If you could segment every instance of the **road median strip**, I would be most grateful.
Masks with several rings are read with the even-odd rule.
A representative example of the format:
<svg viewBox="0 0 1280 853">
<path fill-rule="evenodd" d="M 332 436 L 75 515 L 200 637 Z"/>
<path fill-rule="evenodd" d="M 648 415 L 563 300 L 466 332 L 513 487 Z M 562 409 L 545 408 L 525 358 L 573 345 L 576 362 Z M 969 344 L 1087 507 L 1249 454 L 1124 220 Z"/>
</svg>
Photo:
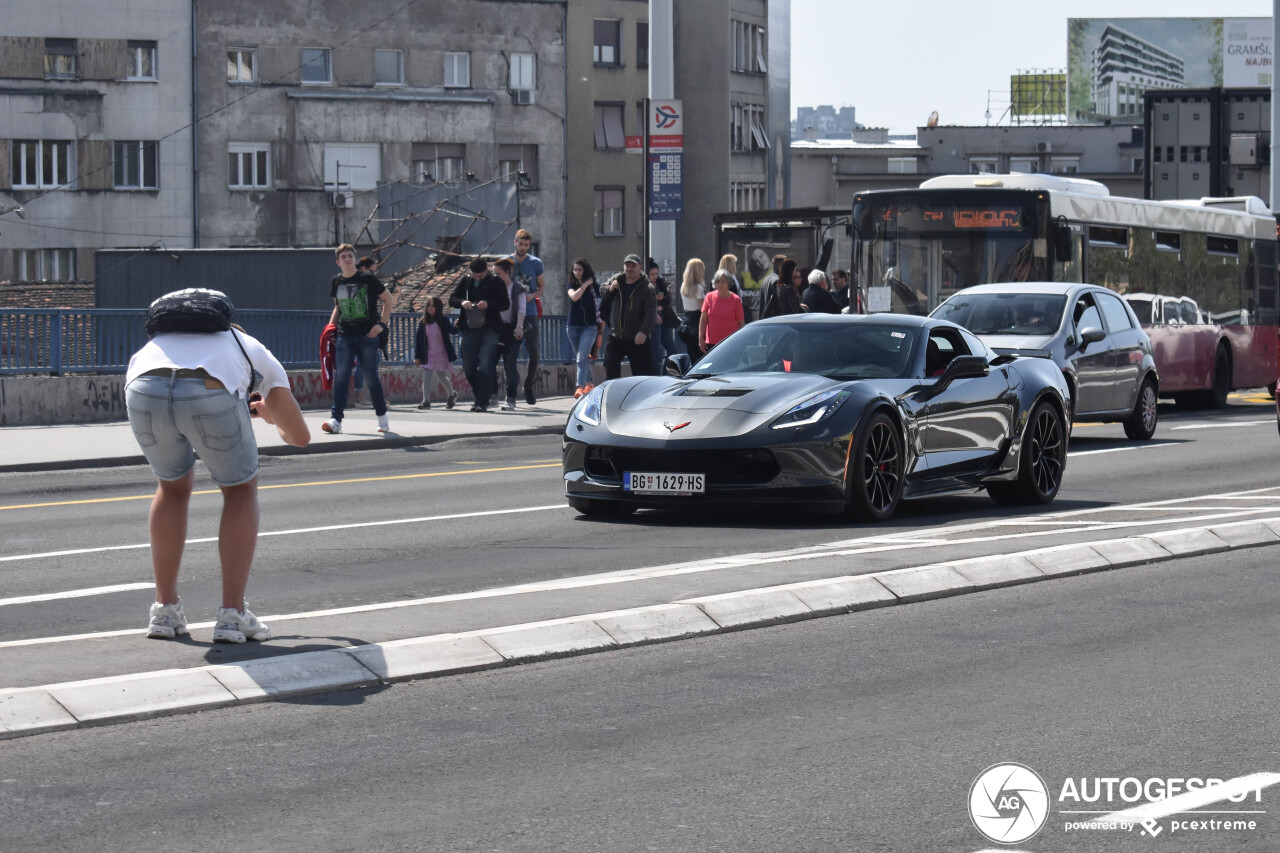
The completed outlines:
<svg viewBox="0 0 1280 853">
<path fill-rule="evenodd" d="M 0 691 L 0 739 L 17 737 L 249 703 L 447 675 L 797 621 L 998 588 L 1053 578 L 1280 543 L 1280 518 L 1158 532 L 1139 536 L 987 556 L 873 573 L 807 581 L 687 599 L 670 603 L 537 622 L 328 650 L 293 653 L 238 663 L 157 671 Z"/>
</svg>

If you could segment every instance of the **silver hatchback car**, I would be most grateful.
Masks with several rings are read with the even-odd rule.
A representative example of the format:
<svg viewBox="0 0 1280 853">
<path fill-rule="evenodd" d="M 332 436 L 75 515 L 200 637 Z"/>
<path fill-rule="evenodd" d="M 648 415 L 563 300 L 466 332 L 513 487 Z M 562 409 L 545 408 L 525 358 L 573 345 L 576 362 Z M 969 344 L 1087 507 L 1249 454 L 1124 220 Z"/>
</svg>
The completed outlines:
<svg viewBox="0 0 1280 853">
<path fill-rule="evenodd" d="M 1156 429 L 1159 382 L 1150 341 L 1130 307 L 1116 293 L 1097 285 L 1073 283 L 1029 282 L 972 286 L 955 294 L 933 311 L 931 317 L 952 321 L 970 330 L 997 352 L 1044 350 L 1050 353 L 1063 372 L 1072 394 L 1072 420 L 1077 421 L 1123 422 L 1126 434 L 1133 440 L 1150 440 Z"/>
</svg>

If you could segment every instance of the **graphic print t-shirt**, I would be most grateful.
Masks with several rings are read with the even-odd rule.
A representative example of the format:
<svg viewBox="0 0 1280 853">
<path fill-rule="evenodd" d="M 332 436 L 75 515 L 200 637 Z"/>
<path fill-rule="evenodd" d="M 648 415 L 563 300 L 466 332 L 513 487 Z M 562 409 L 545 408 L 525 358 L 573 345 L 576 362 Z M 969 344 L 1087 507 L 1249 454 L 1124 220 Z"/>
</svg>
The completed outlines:
<svg viewBox="0 0 1280 853">
<path fill-rule="evenodd" d="M 331 288 L 331 295 L 339 310 L 339 325 L 343 334 L 350 335 L 366 335 L 379 320 L 381 315 L 378 296 L 386 289 L 376 277 L 369 273 L 359 272 L 349 279 L 341 274 L 334 277 Z"/>
</svg>

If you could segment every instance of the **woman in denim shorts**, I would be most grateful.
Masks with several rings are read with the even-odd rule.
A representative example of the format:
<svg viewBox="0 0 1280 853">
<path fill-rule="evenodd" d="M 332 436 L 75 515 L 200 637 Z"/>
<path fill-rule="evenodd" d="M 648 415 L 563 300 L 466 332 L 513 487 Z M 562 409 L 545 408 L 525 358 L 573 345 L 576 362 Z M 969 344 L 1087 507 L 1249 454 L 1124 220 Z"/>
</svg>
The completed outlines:
<svg viewBox="0 0 1280 853">
<path fill-rule="evenodd" d="M 126 379 L 126 405 L 132 431 L 160 483 L 150 509 L 149 529 L 157 598 L 150 611 L 148 637 L 171 638 L 189 632 L 177 590 L 177 578 L 186 537 L 188 508 L 194 485 L 195 458 L 199 456 L 224 497 L 218 547 L 222 571 L 222 605 L 217 612 L 213 641 L 240 643 L 270 638 L 270 629 L 249 611 L 243 599 L 258 535 L 257 477 L 259 457 L 250 417 L 260 417 L 275 426 L 286 443 L 305 447 L 310 435 L 281 363 L 258 341 L 243 332 L 227 331 L 210 333 L 170 332 L 158 334 L 132 357 Z M 249 401 L 250 364 L 262 377 L 253 401 Z"/>
</svg>

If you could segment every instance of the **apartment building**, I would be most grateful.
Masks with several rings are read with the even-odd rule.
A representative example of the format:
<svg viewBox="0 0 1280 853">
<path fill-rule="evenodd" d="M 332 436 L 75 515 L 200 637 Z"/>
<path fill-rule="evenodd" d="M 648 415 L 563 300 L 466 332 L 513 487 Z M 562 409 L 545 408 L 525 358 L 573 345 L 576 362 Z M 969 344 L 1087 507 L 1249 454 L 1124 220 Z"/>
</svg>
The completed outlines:
<svg viewBox="0 0 1280 853">
<path fill-rule="evenodd" d="M 340 0 L 265 6 L 255 0 L 199 4 L 198 100 L 202 115 L 198 144 L 200 211 L 197 234 L 202 245 L 249 246 L 325 245 L 345 241 L 371 246 L 379 230 L 376 187 L 389 181 L 466 188 L 493 181 L 521 181 L 520 218 L 550 270 L 564 266 L 565 0 L 476 0 L 466 3 L 362 3 Z"/>
<path fill-rule="evenodd" d="M 0 41 L 0 281 L 70 281 L 92 279 L 94 250 L 104 247 L 162 248 L 191 245 L 193 219 L 191 61 L 192 40 L 191 3 L 170 0 L 6 0 Z"/>
<path fill-rule="evenodd" d="M 678 262 L 694 256 L 715 263 L 713 214 L 732 209 L 757 210 L 785 204 L 789 126 L 789 0 L 701 0 L 697 3 L 674 3 L 673 17 L 674 96 L 683 103 L 683 211 L 676 228 Z M 624 255 L 640 251 L 645 224 L 644 164 L 638 142 L 645 132 L 645 99 L 649 91 L 649 4 L 643 0 L 568 0 L 567 187 L 568 257 L 586 257 L 600 273 L 619 269 Z"/>
</svg>

